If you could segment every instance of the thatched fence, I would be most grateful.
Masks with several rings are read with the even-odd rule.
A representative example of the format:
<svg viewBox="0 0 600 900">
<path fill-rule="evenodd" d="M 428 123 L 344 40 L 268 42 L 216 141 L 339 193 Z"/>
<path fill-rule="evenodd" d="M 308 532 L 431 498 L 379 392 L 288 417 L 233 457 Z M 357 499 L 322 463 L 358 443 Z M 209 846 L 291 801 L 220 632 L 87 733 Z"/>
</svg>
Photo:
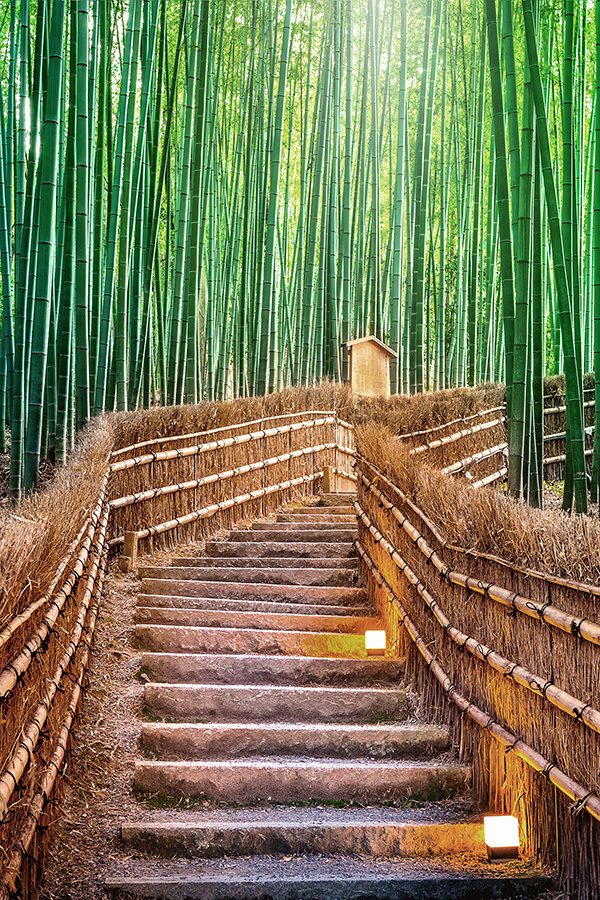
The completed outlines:
<svg viewBox="0 0 600 900">
<path fill-rule="evenodd" d="M 227 404 L 204 404 L 103 417 L 91 426 L 74 458 L 46 490 L 0 520 L 0 897 L 34 897 L 82 695 L 109 554 L 133 565 L 135 554 L 210 536 L 243 520 L 269 515 L 286 503 L 318 491 L 325 471 L 333 474 L 339 488 L 357 490 L 358 552 L 368 590 L 385 615 L 395 653 L 407 655 L 409 675 L 429 718 L 450 723 L 462 758 L 473 760 L 476 792 L 483 805 L 497 812 L 515 812 L 523 825 L 526 847 L 544 861 L 558 862 L 565 886 L 573 897 L 590 897 L 600 884 L 598 849 L 600 717 L 596 672 L 600 629 L 595 611 L 600 587 L 600 523 L 530 510 L 483 486 L 503 481 L 506 457 L 503 397 L 500 388 L 468 389 L 387 401 L 358 401 L 344 388 L 325 386 Z"/>
</svg>

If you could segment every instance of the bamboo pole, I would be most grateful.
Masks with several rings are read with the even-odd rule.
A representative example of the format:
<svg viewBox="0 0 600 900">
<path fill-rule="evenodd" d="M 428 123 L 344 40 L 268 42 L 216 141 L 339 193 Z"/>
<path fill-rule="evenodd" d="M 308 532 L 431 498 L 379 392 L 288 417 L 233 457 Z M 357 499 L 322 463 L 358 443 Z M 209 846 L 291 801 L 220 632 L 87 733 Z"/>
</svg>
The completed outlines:
<svg viewBox="0 0 600 900">
<path fill-rule="evenodd" d="M 0 632 L 0 650 L 18 629 L 29 620 L 35 612 L 49 602 L 55 591 L 84 535 L 87 531 L 87 539 L 91 540 L 97 524 L 103 500 L 99 499 L 94 511 L 84 522 L 80 530 L 57 567 L 55 573 L 45 594 L 32 603 L 25 609 L 14 617 Z M 101 497 L 106 490 L 108 479 L 108 472 L 103 479 L 101 490 Z"/>
<path fill-rule="evenodd" d="M 247 428 L 259 424 L 271 423 L 285 419 L 299 417 L 331 417 L 336 415 L 334 410 L 308 410 L 299 412 L 287 413 L 274 416 L 263 417 L 237 424 L 233 423 L 204 431 L 188 433 L 181 435 L 166 435 L 123 447 L 112 451 L 110 459 L 114 459 L 124 454 L 129 453 L 158 444 L 170 443 L 191 440 L 236 429 Z M 352 431 L 355 426 L 345 423 Z"/>
<path fill-rule="evenodd" d="M 0 700 L 6 697 L 20 681 L 30 665 L 33 659 L 55 627 L 58 618 L 72 592 L 73 588 L 84 571 L 95 533 L 86 537 L 69 577 L 62 586 L 56 598 L 51 603 L 48 611 L 32 636 L 12 660 L 8 663 L 0 674 Z M 102 487 L 101 496 L 104 502 L 106 488 Z"/>
<path fill-rule="evenodd" d="M 443 548 L 447 550 L 480 559 L 488 560 L 503 567 L 541 581 L 590 595 L 600 597 L 600 586 L 592 585 L 553 575 L 523 566 L 496 555 L 470 548 L 465 548 L 451 543 L 441 532 L 432 520 L 395 485 L 364 457 L 356 455 L 357 462 L 361 465 L 366 466 L 376 474 L 378 484 L 383 484 L 397 496 L 401 502 L 406 504 L 432 533 Z"/>
<path fill-rule="evenodd" d="M 69 739 L 83 689 L 83 683 L 87 670 L 91 645 L 93 638 L 106 568 L 106 550 L 100 568 L 100 574 L 90 611 L 89 622 L 82 637 L 83 650 L 77 676 L 72 676 L 73 688 L 66 712 L 59 729 L 56 744 L 40 779 L 38 787 L 28 803 L 27 815 L 13 850 L 3 871 L 0 886 L 0 900 L 7 900 L 15 895 L 22 866 L 36 833 L 46 802 L 53 792 L 57 778 L 62 771 L 64 760 L 67 754 Z"/>
<path fill-rule="evenodd" d="M 176 528 L 214 515 L 221 511 L 240 505 L 247 502 L 303 484 L 308 484 L 323 477 L 322 470 L 315 473 L 302 476 L 277 484 L 257 489 L 227 500 L 216 503 L 174 519 L 148 527 L 137 532 L 139 539 L 157 535 Z M 123 536 L 111 539 L 109 543 L 111 547 L 117 546 L 123 543 Z"/>
</svg>

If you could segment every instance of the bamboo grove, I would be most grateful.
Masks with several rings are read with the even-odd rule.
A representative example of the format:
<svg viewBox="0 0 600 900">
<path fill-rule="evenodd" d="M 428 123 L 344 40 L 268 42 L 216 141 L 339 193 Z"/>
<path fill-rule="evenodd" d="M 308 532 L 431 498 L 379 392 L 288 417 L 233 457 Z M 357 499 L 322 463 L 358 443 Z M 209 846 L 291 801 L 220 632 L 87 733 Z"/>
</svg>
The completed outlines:
<svg viewBox="0 0 600 900">
<path fill-rule="evenodd" d="M 392 373 L 394 392 L 409 392 L 495 380 L 507 382 L 511 493 L 542 503 L 543 376 L 565 372 L 567 399 L 567 469 L 564 507 L 584 511 L 599 491 L 600 429 L 590 478 L 586 472 L 583 375 L 596 369 L 595 406 L 600 409 L 600 38 L 600 3 L 587 0 L 156 0 L 0 0 L 0 257 L 2 312 L 0 356 L 0 442 L 11 454 L 10 488 L 14 497 L 36 485 L 41 458 L 63 462 L 79 428 L 105 410 L 267 393 L 280 387 L 346 377 L 346 341 L 372 332 L 399 354 Z"/>
</svg>

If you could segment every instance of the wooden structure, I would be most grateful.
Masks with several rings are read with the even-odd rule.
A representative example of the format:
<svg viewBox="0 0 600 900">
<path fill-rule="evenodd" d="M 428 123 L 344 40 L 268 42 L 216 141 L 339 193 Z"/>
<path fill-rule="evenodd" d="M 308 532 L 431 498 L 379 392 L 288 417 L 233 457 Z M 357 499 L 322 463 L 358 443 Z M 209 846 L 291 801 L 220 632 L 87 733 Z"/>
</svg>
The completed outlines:
<svg viewBox="0 0 600 900">
<path fill-rule="evenodd" d="M 381 397 L 388 398 L 390 394 L 390 378 L 389 365 L 390 359 L 394 359 L 398 356 L 394 351 L 373 335 L 347 342 L 348 354 L 348 368 L 350 385 L 354 393 L 361 396 L 370 397 Z"/>
</svg>

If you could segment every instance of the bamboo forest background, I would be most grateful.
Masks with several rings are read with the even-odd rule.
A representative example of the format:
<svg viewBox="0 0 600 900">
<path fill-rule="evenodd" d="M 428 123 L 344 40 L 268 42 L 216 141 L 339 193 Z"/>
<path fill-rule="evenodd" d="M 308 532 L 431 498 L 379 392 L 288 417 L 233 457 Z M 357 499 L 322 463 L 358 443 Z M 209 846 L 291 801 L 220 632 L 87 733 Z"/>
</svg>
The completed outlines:
<svg viewBox="0 0 600 900">
<path fill-rule="evenodd" d="M 542 386 L 544 373 L 566 372 L 568 451 L 565 506 L 585 510 L 588 497 L 583 434 L 583 374 L 600 361 L 600 230 L 600 144 L 595 3 L 584 0 L 159 0 L 0 0 L 0 254 L 2 314 L 0 369 L 0 445 L 10 443 L 12 495 L 35 486 L 41 457 L 62 461 L 86 420 L 102 411 L 266 392 L 291 384 L 345 378 L 345 341 L 373 332 L 399 354 L 392 371 L 393 391 L 414 391 L 495 380 L 507 382 L 511 492 L 541 503 Z"/>
</svg>

